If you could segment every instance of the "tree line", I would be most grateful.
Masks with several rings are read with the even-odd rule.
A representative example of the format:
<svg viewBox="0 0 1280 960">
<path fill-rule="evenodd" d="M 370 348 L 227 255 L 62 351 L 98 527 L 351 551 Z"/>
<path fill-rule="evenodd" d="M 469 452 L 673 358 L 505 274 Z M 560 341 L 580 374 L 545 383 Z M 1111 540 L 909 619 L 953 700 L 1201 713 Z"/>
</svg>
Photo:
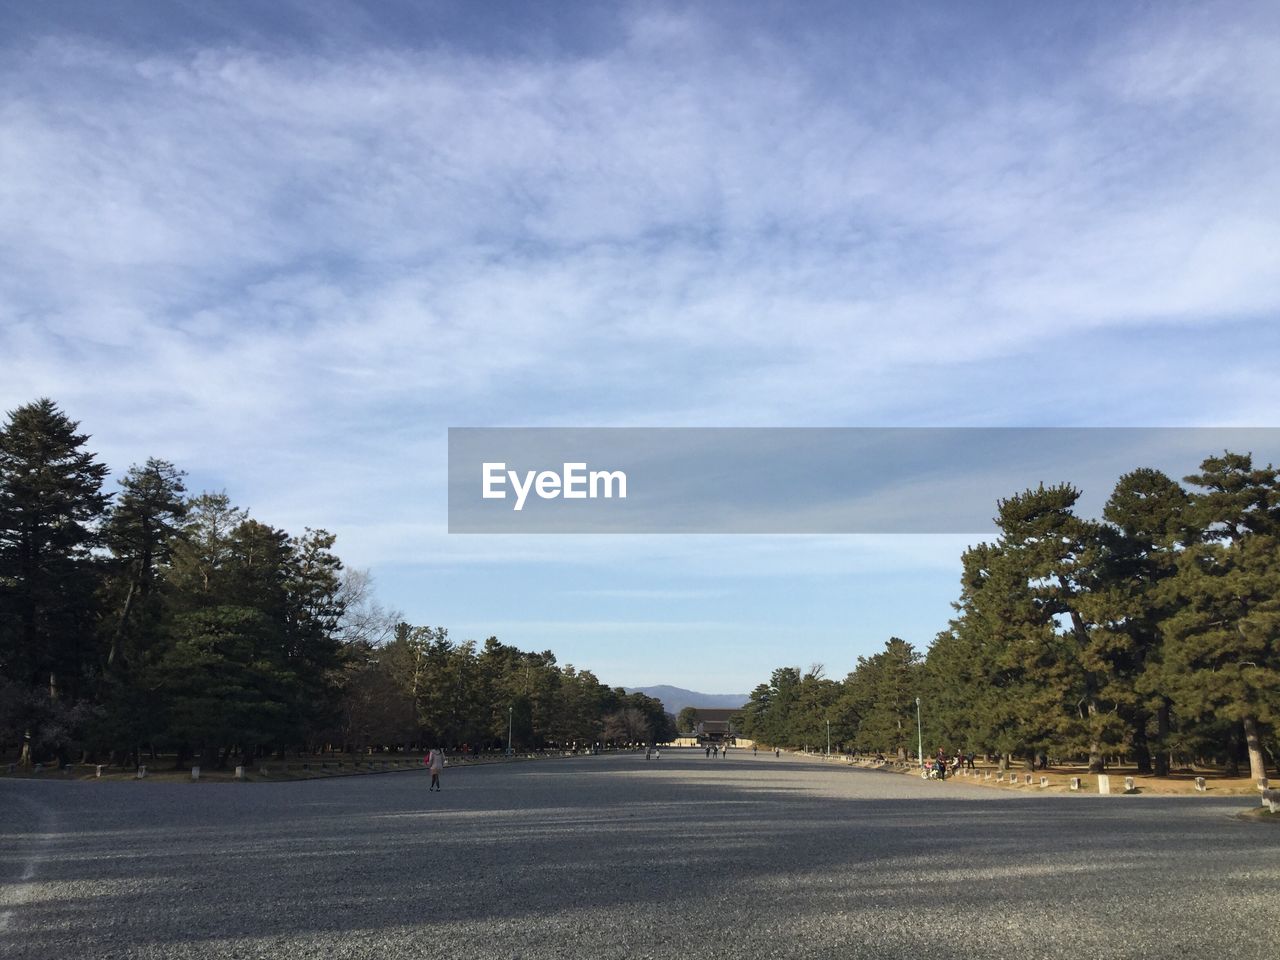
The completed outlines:
<svg viewBox="0 0 1280 960">
<path fill-rule="evenodd" d="M 934 747 L 999 755 L 1002 762 L 1041 755 L 1087 759 L 1091 771 L 1102 771 L 1109 757 L 1126 756 L 1143 772 L 1167 776 L 1172 761 L 1217 758 L 1235 774 L 1246 758 L 1253 778 L 1280 764 L 1280 474 L 1273 466 L 1256 467 L 1249 454 L 1226 453 L 1203 460 L 1198 472 L 1178 483 L 1156 469 L 1140 468 L 1120 478 L 1098 521 L 1083 517 L 1075 510 L 1081 492 L 1069 484 L 1037 487 L 997 502 L 996 539 L 965 550 L 956 615 L 923 653 L 896 636 L 872 657 L 861 657 L 843 682 L 826 679 L 823 668 L 782 667 L 755 689 L 738 722 L 745 733 L 771 744 L 825 746 L 828 728 L 840 749 L 913 755 L 921 738 L 928 754 Z"/>
<path fill-rule="evenodd" d="M 160 751 L 213 766 L 287 750 L 407 748 L 425 745 L 536 748 L 552 745 L 663 741 L 675 733 L 659 700 L 602 685 L 591 672 L 558 665 L 551 651 L 530 654 L 490 638 L 482 645 L 452 642 L 443 628 L 411 626 L 376 604 L 367 572 L 346 569 L 334 551 L 335 537 L 321 528 L 294 535 L 253 518 L 222 493 L 187 494 L 182 470 L 155 457 L 128 469 L 114 494 L 105 490 L 109 469 L 86 447 L 89 437 L 50 399 L 42 399 L 10 412 L 0 434 L 0 751 L 29 764 L 40 759 L 111 758 L 123 762 Z"/>
</svg>

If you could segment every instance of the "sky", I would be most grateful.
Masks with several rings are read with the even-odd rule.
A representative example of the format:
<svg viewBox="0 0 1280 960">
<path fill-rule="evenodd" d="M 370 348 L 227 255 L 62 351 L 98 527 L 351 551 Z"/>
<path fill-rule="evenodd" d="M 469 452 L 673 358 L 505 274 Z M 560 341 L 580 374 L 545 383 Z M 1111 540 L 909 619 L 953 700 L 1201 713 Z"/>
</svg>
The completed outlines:
<svg viewBox="0 0 1280 960">
<path fill-rule="evenodd" d="M 0 407 L 52 396 L 77 421 L 115 475 L 153 455 L 180 465 L 192 490 L 223 490 L 265 523 L 332 530 L 347 566 L 371 571 L 382 603 L 460 639 L 496 636 L 629 686 L 669 683 L 710 692 L 747 692 L 779 665 L 820 663 L 837 678 L 895 634 L 924 649 L 951 616 L 965 536 L 465 536 L 446 532 L 448 427 L 1274 426 L 1280 424 L 1280 57 L 1280 7 L 1268 3 L 1118 4 L 570 3 L 4 3 L 0 64 Z"/>
</svg>

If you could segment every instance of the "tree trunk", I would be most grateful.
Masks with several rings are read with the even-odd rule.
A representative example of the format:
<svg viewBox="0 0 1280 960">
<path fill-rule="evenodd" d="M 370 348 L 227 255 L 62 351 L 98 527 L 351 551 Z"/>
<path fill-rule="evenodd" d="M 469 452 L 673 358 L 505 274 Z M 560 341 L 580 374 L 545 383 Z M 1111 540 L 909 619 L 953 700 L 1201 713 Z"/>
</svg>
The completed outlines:
<svg viewBox="0 0 1280 960">
<path fill-rule="evenodd" d="M 1086 712 L 1089 729 L 1089 759 L 1088 772 L 1093 773 L 1102 773 L 1106 768 L 1105 760 L 1101 742 L 1096 733 L 1094 719 L 1097 715 L 1098 709 L 1096 700 L 1090 695 L 1087 700 Z"/>
<path fill-rule="evenodd" d="M 1255 718 L 1247 715 L 1243 720 L 1243 728 L 1246 746 L 1248 753 L 1251 777 L 1256 781 L 1266 779 L 1266 770 Z"/>
<path fill-rule="evenodd" d="M 1147 727 L 1150 716 L 1144 711 L 1138 710 L 1133 720 L 1133 728 L 1132 745 L 1138 774 L 1152 774 L 1152 758 L 1148 740 Z"/>
<path fill-rule="evenodd" d="M 1157 751 L 1154 759 L 1155 775 L 1159 777 L 1168 777 L 1170 770 L 1170 762 L 1168 744 L 1170 729 L 1170 705 L 1168 700 L 1162 698 L 1161 703 L 1156 712 L 1157 726 Z"/>
<path fill-rule="evenodd" d="M 1239 754 L 1240 740 L 1240 735 L 1238 730 L 1233 726 L 1230 730 L 1228 741 L 1228 751 L 1226 763 L 1226 769 L 1227 775 L 1234 778 L 1240 776 Z"/>
<path fill-rule="evenodd" d="M 114 632 L 106 662 L 108 668 L 113 666 L 117 658 L 124 633 L 132 610 L 135 592 L 135 586 L 136 580 L 131 580 L 120 617 Z"/>
</svg>

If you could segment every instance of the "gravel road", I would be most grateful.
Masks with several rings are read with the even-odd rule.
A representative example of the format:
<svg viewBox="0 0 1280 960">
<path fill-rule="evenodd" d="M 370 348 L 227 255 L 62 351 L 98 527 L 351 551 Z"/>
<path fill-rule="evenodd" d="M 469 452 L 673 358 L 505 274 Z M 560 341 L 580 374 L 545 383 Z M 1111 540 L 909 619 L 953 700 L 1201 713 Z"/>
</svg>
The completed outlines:
<svg viewBox="0 0 1280 960">
<path fill-rule="evenodd" d="M 0 954 L 7 958 L 115 957 L 288 958 L 735 958 L 919 957 L 1266 958 L 1280 957 L 1280 828 L 1234 819 L 1247 799 L 1044 796 L 989 790 L 743 752 L 717 761 L 692 750 L 664 750 L 659 761 L 636 754 L 446 769 L 441 793 L 427 793 L 427 775 L 416 772 L 275 784 L 0 781 Z"/>
</svg>

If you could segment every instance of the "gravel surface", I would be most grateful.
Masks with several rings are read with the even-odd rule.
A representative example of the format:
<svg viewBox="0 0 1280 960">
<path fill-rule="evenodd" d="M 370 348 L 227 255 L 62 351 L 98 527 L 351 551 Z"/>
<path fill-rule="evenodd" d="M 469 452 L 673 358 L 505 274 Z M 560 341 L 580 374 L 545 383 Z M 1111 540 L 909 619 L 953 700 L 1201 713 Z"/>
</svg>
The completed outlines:
<svg viewBox="0 0 1280 960">
<path fill-rule="evenodd" d="M 743 752 L 715 761 L 694 750 L 664 750 L 660 761 L 627 754 L 445 770 L 440 793 L 428 793 L 425 772 L 274 784 L 0 781 L 0 955 L 9 958 L 116 957 L 642 958 L 907 957 L 1267 958 L 1280 957 L 1280 829 L 1234 818 L 1247 801 L 1236 799 L 1060 796 L 989 790 Z"/>
</svg>

